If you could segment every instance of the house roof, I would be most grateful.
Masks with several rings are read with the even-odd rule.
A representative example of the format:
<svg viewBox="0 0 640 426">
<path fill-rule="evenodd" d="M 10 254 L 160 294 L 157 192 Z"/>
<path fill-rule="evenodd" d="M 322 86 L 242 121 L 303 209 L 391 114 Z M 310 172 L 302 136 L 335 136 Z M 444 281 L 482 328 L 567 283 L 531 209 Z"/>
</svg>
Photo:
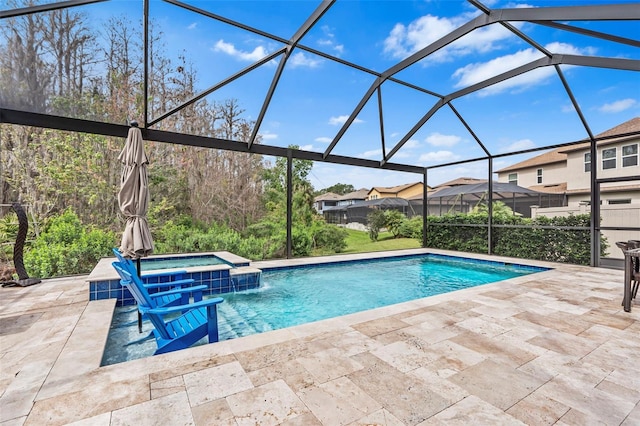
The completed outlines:
<svg viewBox="0 0 640 426">
<path fill-rule="evenodd" d="M 314 198 L 314 201 L 335 201 L 339 200 L 341 196 L 337 194 L 331 192 L 327 192 L 327 193 L 322 194 Z"/>
<path fill-rule="evenodd" d="M 370 191 L 369 190 L 365 188 L 361 188 L 361 189 L 343 195 L 338 198 L 339 201 L 350 200 L 364 200 L 368 197 L 367 196 Z"/>
<path fill-rule="evenodd" d="M 469 177 L 460 177 L 453 180 L 438 185 L 433 188 L 435 190 L 446 187 L 451 187 L 460 185 L 464 185 L 471 184 L 487 182 L 487 179 L 481 179 Z"/>
<path fill-rule="evenodd" d="M 631 133 L 640 133 L 640 117 L 636 117 L 610 129 L 595 136 L 595 138 L 606 138 L 617 135 L 623 135 Z M 598 142 L 598 146 L 611 144 L 630 139 L 636 139 L 640 138 L 640 134 L 617 137 Z M 585 143 L 563 148 L 562 147 L 561 152 L 566 153 L 584 149 L 590 147 L 590 142 L 585 142 Z"/>
<path fill-rule="evenodd" d="M 416 185 L 422 185 L 422 182 L 415 182 L 413 183 L 406 184 L 390 187 L 374 187 L 368 192 L 370 193 L 375 190 L 380 193 L 389 193 L 396 194 L 408 188 L 412 187 Z"/>
<path fill-rule="evenodd" d="M 544 165 L 562 162 L 566 162 L 567 155 L 560 151 L 567 148 L 562 147 L 536 156 L 515 164 L 508 166 L 497 171 L 496 173 L 501 173 L 509 171 L 518 170 L 532 167 L 542 165 Z"/>
<path fill-rule="evenodd" d="M 552 164 L 566 161 L 567 155 L 566 153 L 587 148 L 590 146 L 590 142 L 587 142 L 566 147 L 561 147 L 545 153 L 506 167 L 499 170 L 495 173 L 500 173 L 533 167 L 535 166 Z M 603 138 L 610 137 L 615 135 L 633 133 L 640 133 L 640 117 L 636 117 L 601 133 L 595 136 L 595 138 Z M 623 140 L 640 137 L 640 135 L 633 135 L 599 141 L 597 145 L 600 146 L 615 143 Z"/>
<path fill-rule="evenodd" d="M 372 206 L 383 207 L 395 207 L 408 206 L 409 202 L 403 198 L 393 197 L 383 198 L 372 200 L 367 200 L 360 203 L 350 205 L 345 207 L 348 209 L 352 209 L 362 207 L 368 207 Z"/>
<path fill-rule="evenodd" d="M 565 182 L 556 184 L 538 185 L 529 186 L 528 189 L 544 193 L 553 194 L 564 194 L 567 190 L 567 183 Z"/>
</svg>

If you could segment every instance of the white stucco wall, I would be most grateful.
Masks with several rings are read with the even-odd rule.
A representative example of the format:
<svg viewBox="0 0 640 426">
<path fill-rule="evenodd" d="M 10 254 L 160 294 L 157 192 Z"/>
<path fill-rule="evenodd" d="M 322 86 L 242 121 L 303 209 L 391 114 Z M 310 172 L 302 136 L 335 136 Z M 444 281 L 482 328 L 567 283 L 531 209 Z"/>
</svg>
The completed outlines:
<svg viewBox="0 0 640 426">
<path fill-rule="evenodd" d="M 640 149 L 640 139 L 638 140 L 623 142 L 598 147 L 597 152 L 597 161 L 591 163 L 593 168 L 594 164 L 597 168 L 597 176 L 602 179 L 606 178 L 623 177 L 636 175 L 640 175 L 640 159 L 636 166 L 623 167 L 622 158 L 622 147 L 628 145 L 639 143 L 639 151 Z M 589 152 L 587 148 L 583 150 L 568 152 L 567 156 L 566 175 L 565 180 L 567 183 L 567 190 L 590 188 L 590 173 L 584 171 L 584 154 Z M 602 150 L 616 147 L 616 167 L 611 169 L 603 169 L 602 154 Z"/>
</svg>

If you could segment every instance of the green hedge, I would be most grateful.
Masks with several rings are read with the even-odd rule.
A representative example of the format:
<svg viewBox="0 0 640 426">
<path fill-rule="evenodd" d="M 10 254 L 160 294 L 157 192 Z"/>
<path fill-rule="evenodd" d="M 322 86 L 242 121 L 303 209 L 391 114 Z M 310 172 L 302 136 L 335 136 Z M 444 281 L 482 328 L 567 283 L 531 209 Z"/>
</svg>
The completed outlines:
<svg viewBox="0 0 640 426">
<path fill-rule="evenodd" d="M 516 228 L 494 227 L 492 235 L 492 253 L 505 256 L 586 265 L 590 265 L 590 230 L 570 229 L 542 229 L 541 226 L 567 227 L 590 227 L 590 215 L 586 215 L 573 215 L 566 217 L 539 217 L 533 220 L 516 216 L 494 218 L 493 225 L 525 225 L 527 228 Z M 481 253 L 488 253 L 487 216 L 482 214 L 455 214 L 457 215 L 428 216 L 427 246 L 442 249 Z M 605 238 L 601 236 L 601 255 L 605 255 L 608 246 Z"/>
<path fill-rule="evenodd" d="M 93 269 L 100 258 L 111 254 L 111 249 L 116 245 L 118 237 L 115 233 L 84 226 L 74 211 L 70 209 L 59 216 L 52 218 L 46 226 L 44 231 L 35 242 L 25 249 L 24 258 L 25 267 L 30 276 L 40 278 L 47 278 L 57 276 L 87 273 Z"/>
</svg>

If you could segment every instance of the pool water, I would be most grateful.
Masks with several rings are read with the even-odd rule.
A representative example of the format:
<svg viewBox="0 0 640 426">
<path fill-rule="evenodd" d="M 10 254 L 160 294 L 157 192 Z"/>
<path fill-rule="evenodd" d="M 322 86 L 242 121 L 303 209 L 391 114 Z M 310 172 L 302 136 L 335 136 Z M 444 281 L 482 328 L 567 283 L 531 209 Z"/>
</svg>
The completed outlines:
<svg viewBox="0 0 640 426">
<path fill-rule="evenodd" d="M 227 265 L 225 261 L 214 255 L 191 256 L 193 257 L 181 256 L 173 258 L 141 259 L 141 270 L 143 271 L 164 269 L 177 268 L 183 269 L 189 267 L 211 265 Z"/>
<path fill-rule="evenodd" d="M 524 275 L 533 272 L 519 267 L 476 263 L 471 264 L 464 262 L 430 256 L 360 262 L 351 262 L 346 265 L 315 266 L 263 272 L 260 289 L 250 291 L 223 295 L 225 302 L 218 306 L 220 328 L 233 337 L 242 336 L 291 326 L 389 305 Z"/>
<path fill-rule="evenodd" d="M 225 340 L 320 320 L 480 285 L 541 271 L 546 269 L 504 264 L 493 262 L 482 262 L 446 256 L 427 255 L 423 256 L 337 263 L 329 265 L 287 268 L 263 271 L 260 289 L 222 295 L 224 302 L 218 306 L 219 338 Z M 150 323 L 145 321 L 143 334 L 139 334 L 137 328 L 137 311 L 134 306 L 117 308 L 103 359 L 103 365 L 120 362 L 152 355 L 156 347 L 154 338 L 144 339 L 152 330 Z"/>
</svg>

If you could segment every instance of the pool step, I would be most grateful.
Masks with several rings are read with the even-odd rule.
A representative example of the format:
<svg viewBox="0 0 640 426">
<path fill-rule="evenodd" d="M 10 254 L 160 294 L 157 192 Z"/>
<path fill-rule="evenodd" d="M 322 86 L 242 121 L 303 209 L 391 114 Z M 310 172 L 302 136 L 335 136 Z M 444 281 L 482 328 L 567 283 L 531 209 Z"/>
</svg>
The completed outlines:
<svg viewBox="0 0 640 426">
<path fill-rule="evenodd" d="M 250 327 L 258 333 L 272 330 L 273 328 L 269 323 L 262 319 L 260 315 L 248 305 L 241 305 L 236 307 L 236 310 L 241 317 L 246 321 L 250 321 L 253 325 Z"/>
<path fill-rule="evenodd" d="M 268 323 L 261 321 L 256 322 L 255 318 L 257 315 L 250 307 L 243 306 L 238 309 L 231 304 L 219 305 L 218 315 L 219 333 L 222 338 L 230 339 L 271 330 L 272 328 Z"/>
</svg>

